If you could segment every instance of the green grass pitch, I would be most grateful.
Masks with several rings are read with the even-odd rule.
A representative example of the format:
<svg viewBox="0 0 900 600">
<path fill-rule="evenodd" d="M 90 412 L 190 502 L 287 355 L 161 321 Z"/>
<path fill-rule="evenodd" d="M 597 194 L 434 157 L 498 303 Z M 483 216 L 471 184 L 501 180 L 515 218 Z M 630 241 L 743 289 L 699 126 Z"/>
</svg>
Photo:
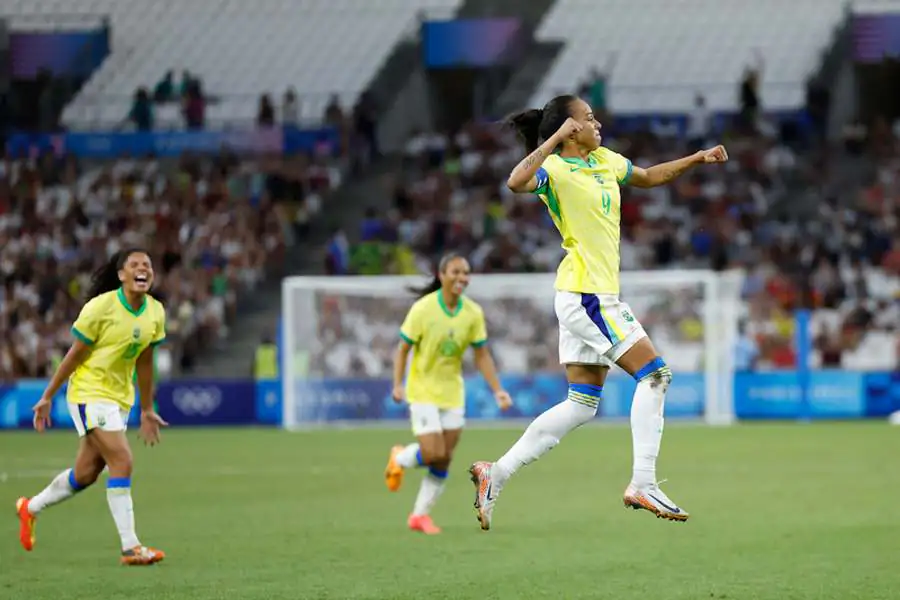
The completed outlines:
<svg viewBox="0 0 900 600">
<path fill-rule="evenodd" d="M 897 598 L 900 580 L 900 431 L 881 423 L 859 424 L 750 425 L 727 428 L 669 425 L 663 444 L 659 475 L 669 479 L 664 489 L 693 515 L 687 524 L 665 522 L 621 506 L 621 495 L 630 475 L 630 435 L 626 427 L 588 427 L 574 433 L 542 461 L 523 470 L 506 488 L 496 508 L 493 532 L 480 532 L 472 509 L 473 491 L 465 471 L 472 459 L 494 459 L 519 435 L 519 429 L 471 429 L 464 434 L 447 490 L 433 514 L 445 533 L 431 538 L 406 531 L 405 523 L 421 474 L 410 471 L 400 492 L 391 495 L 383 486 L 382 471 L 389 445 L 410 439 L 402 430 L 353 430 L 288 433 L 266 430 L 168 430 L 160 448 L 135 447 L 134 492 L 138 532 L 143 542 L 166 550 L 168 559 L 151 569 L 118 566 L 118 538 L 107 510 L 103 484 L 40 516 L 37 549 L 28 555 L 18 547 L 15 497 L 37 493 L 55 473 L 70 464 L 76 441 L 73 433 L 0 433 L 0 569 L 0 598 L 15 600 L 145 599 L 238 600 L 313 599 L 588 599 L 873 600 Z"/>
</svg>

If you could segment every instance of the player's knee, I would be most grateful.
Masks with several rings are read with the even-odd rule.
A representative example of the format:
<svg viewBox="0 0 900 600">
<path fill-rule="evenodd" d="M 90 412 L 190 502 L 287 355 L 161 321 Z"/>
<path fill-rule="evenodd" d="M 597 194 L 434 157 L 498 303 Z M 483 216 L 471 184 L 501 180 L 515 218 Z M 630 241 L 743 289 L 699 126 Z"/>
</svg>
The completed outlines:
<svg viewBox="0 0 900 600">
<path fill-rule="evenodd" d="M 656 357 L 635 373 L 634 378 L 640 383 L 645 382 L 649 384 L 651 388 L 657 389 L 663 393 L 666 392 L 672 381 L 673 375 L 671 370 L 661 357 Z"/>
<path fill-rule="evenodd" d="M 125 450 L 123 451 L 114 453 L 109 456 L 106 461 L 109 468 L 110 477 L 130 477 L 132 472 L 133 464 L 133 458 L 130 451 Z"/>
<path fill-rule="evenodd" d="M 434 448 L 427 451 L 422 451 L 423 462 L 430 467 L 435 467 L 441 465 L 449 464 L 449 457 L 444 448 Z"/>
</svg>

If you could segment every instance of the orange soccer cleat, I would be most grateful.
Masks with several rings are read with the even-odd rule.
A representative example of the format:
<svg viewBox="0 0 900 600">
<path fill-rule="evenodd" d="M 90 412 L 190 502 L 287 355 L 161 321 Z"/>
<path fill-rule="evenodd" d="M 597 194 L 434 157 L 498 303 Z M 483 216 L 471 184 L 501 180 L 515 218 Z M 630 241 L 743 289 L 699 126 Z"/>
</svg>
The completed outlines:
<svg viewBox="0 0 900 600">
<path fill-rule="evenodd" d="M 16 505 L 16 510 L 20 523 L 20 527 L 19 540 L 24 550 L 28 551 L 32 551 L 35 544 L 35 529 L 36 517 L 29 512 L 28 508 L 29 502 L 28 498 L 22 497 L 17 500 Z"/>
<path fill-rule="evenodd" d="M 401 445 L 396 445 L 391 448 L 388 462 L 384 474 L 386 487 L 391 491 L 395 492 L 399 490 L 402 484 L 404 469 L 396 461 L 396 456 L 405 448 Z"/>
<path fill-rule="evenodd" d="M 427 535 L 436 535 L 441 533 L 441 529 L 435 525 L 433 521 L 429 515 L 410 515 L 408 519 L 408 526 L 410 530 L 422 532 Z"/>
<path fill-rule="evenodd" d="M 123 551 L 120 561 L 122 565 L 133 566 L 145 566 L 155 564 L 162 561 L 165 557 L 165 553 L 163 551 L 148 547 L 142 546 L 138 546 L 129 550 Z"/>
</svg>

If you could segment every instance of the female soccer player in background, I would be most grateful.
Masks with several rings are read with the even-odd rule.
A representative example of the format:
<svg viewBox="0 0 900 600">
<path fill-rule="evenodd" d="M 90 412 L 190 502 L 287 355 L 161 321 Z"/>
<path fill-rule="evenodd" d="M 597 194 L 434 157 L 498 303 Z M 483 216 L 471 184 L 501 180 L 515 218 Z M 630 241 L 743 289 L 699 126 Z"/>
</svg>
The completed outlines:
<svg viewBox="0 0 900 600">
<path fill-rule="evenodd" d="M 451 254 L 441 260 L 438 274 L 431 284 L 419 290 L 420 299 L 413 304 L 400 329 L 400 340 L 395 357 L 392 395 L 395 402 L 408 401 L 413 433 L 419 442 L 392 448 L 385 472 L 385 482 L 390 491 L 399 491 L 406 467 L 427 467 L 428 472 L 423 479 L 407 526 L 412 530 L 432 534 L 441 533 L 428 514 L 444 489 L 450 463 L 465 423 L 462 357 L 468 345 L 474 348 L 476 365 L 492 389 L 497 404 L 503 411 L 512 405 L 510 397 L 501 387 L 491 355 L 486 346 L 487 334 L 483 311 L 479 305 L 462 295 L 469 282 L 470 268 L 466 258 Z M 415 346 L 405 389 L 403 383 L 410 351 Z"/>
<path fill-rule="evenodd" d="M 20 541 L 26 552 L 34 549 L 36 516 L 43 510 L 68 499 L 95 482 L 104 468 L 108 466 L 107 496 L 108 504 L 121 539 L 121 563 L 128 565 L 148 565 L 164 560 L 164 552 L 141 545 L 135 531 L 131 489 L 132 455 L 125 432 L 129 413 L 134 401 L 133 379 L 136 370 L 141 404 L 140 434 L 146 444 L 155 445 L 159 440 L 159 428 L 166 424 L 153 409 L 153 348 L 165 339 L 165 312 L 163 306 L 149 294 L 154 274 L 149 256 L 144 250 L 132 249 L 118 253 L 94 274 L 88 300 L 71 329 L 75 340 L 34 409 L 34 428 L 41 433 L 51 424 L 52 399 L 68 379 L 67 397 L 68 407 L 80 439 L 74 467 L 59 474 L 43 491 L 31 498 L 21 498 L 16 502 L 20 523 Z"/>
<path fill-rule="evenodd" d="M 690 516 L 661 491 L 656 480 L 656 462 L 662 437 L 664 398 L 673 375 L 626 304 L 619 300 L 620 184 L 646 188 L 666 184 L 698 164 L 726 162 L 728 156 L 723 145 L 645 169 L 633 166 L 627 158 L 601 146 L 600 126 L 588 104 L 572 95 L 556 96 L 542 110 L 528 110 L 513 116 L 510 121 L 525 143 L 530 154 L 514 168 L 507 181 L 511 191 L 537 194 L 541 197 L 561 235 L 566 255 L 559 267 L 556 282 L 555 311 L 559 321 L 559 361 L 565 365 L 569 388 L 567 399 L 537 417 L 508 452 L 495 463 L 477 462 L 469 469 L 476 487 L 475 505 L 482 530 L 490 529 L 494 503 L 505 483 L 521 467 L 536 460 L 557 445 L 563 436 L 595 417 L 608 369 L 615 363 L 637 380 L 631 411 L 634 462 L 632 479 L 624 493 L 625 506 L 647 510 L 662 518 L 684 522 Z"/>
</svg>

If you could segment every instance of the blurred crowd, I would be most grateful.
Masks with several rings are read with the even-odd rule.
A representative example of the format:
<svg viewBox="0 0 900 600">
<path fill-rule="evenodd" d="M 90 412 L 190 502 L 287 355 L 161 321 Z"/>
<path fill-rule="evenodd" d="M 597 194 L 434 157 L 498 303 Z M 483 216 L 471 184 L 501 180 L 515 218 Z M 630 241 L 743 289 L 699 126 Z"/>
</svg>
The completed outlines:
<svg viewBox="0 0 900 600">
<path fill-rule="evenodd" d="M 731 160 L 727 165 L 697 169 L 669 186 L 646 190 L 623 189 L 621 262 L 623 270 L 688 268 L 741 269 L 746 273 L 737 360 L 739 369 L 789 368 L 795 365 L 794 309 L 812 307 L 813 366 L 892 370 L 900 366 L 900 157 L 896 135 L 882 126 L 848 129 L 843 145 L 826 146 L 814 125 L 805 131 L 795 125 L 768 121 L 753 112 L 741 115 L 735 126 L 720 130 L 700 97 L 684 125 L 663 119 L 637 131 L 621 131 L 612 120 L 604 123 L 605 144 L 644 168 L 722 141 L 728 146 Z M 476 273 L 554 271 L 562 255 L 559 238 L 539 198 L 509 193 L 502 182 L 524 153 L 511 134 L 495 125 L 472 125 L 452 134 L 418 131 L 406 144 L 403 169 L 388 183 L 394 191 L 394 208 L 387 214 L 370 211 L 350 246 L 347 232 L 336 232 L 328 256 L 330 272 L 415 274 L 431 272 L 435 259 L 450 248 L 467 254 Z M 639 305 L 625 288 L 623 294 L 654 337 L 668 340 L 670 355 L 683 369 L 699 369 L 698 344 L 704 335 L 697 290 L 672 291 L 681 299 L 674 303 L 666 295 Z M 529 314 L 528 306 L 485 308 L 495 321 L 492 329 L 508 337 L 511 350 L 497 351 L 498 360 L 527 353 L 518 363 L 526 371 L 556 358 L 553 315 L 540 307 L 541 318 L 525 320 L 535 331 L 532 339 L 519 339 L 523 331 L 502 325 L 506 315 Z M 378 356 L 358 359 L 383 375 L 392 340 L 367 347 L 381 317 L 350 311 L 343 319 L 370 323 L 361 329 L 343 329 L 363 339 L 356 352 Z M 837 180 L 842 165 L 871 176 Z M 389 311 L 383 315 L 395 328 L 403 312 Z"/>
<path fill-rule="evenodd" d="M 318 194 L 338 183 L 333 169 L 303 157 L 243 159 L 225 153 L 215 158 L 203 159 L 187 156 L 172 164 L 152 158 L 127 158 L 95 164 L 80 164 L 71 156 L 0 157 L 0 332 L 0 380 L 48 376 L 72 342 L 69 329 L 83 302 L 92 272 L 120 248 L 136 246 L 148 249 L 153 257 L 156 281 L 152 293 L 166 304 L 168 343 L 159 348 L 157 367 L 161 375 L 190 370 L 200 352 L 224 339 L 235 317 L 239 300 L 284 263 L 284 250 L 318 205 Z"/>
</svg>

